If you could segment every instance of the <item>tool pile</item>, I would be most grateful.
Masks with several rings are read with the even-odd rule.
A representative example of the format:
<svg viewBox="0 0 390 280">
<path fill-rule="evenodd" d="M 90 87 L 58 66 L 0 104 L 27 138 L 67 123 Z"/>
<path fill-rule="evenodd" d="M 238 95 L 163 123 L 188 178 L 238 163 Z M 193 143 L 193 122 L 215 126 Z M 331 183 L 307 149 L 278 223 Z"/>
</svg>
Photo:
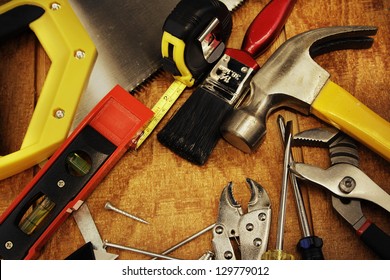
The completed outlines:
<svg viewBox="0 0 390 280">
<path fill-rule="evenodd" d="M 109 0 L 99 4 L 76 0 L 40 1 L 12 0 L 0 6 L 0 40 L 6 41 L 16 33 L 30 28 L 52 62 L 20 150 L 0 157 L 0 185 L 44 160 L 50 158 L 21 191 L 0 217 L 0 259 L 30 259 L 39 257 L 43 246 L 53 241 L 69 227 L 69 214 L 74 217 L 85 242 L 76 239 L 68 253 L 55 252 L 55 242 L 45 249 L 43 257 L 75 259 L 116 259 L 126 252 L 162 259 L 192 258 L 205 260 L 292 259 L 324 260 L 333 252 L 328 226 L 332 222 L 321 220 L 313 203 L 332 206 L 340 216 L 330 211 L 328 217 L 347 221 L 362 241 L 353 241 L 375 258 L 390 259 L 390 236 L 387 228 L 390 205 L 389 188 L 376 183 L 372 173 L 359 166 L 360 150 L 381 162 L 387 176 L 390 157 L 390 123 L 330 79 L 330 74 L 313 59 L 319 56 L 337 50 L 372 48 L 378 27 L 364 25 L 322 26 L 299 33 L 277 46 L 283 29 L 297 5 L 305 5 L 292 0 L 273 0 L 263 6 L 241 0 L 168 1 L 164 5 L 149 1 L 142 10 L 120 0 L 114 8 Z M 148 236 L 161 218 L 160 225 L 183 228 L 187 225 L 204 225 L 203 229 L 177 243 L 176 235 L 165 232 L 141 248 L 132 247 L 133 237 Z M 247 206 L 243 208 L 233 193 L 233 179 L 245 178 L 251 194 Z M 258 13 L 250 25 L 235 28 L 242 9 L 251 4 Z M 149 30 L 134 33 L 123 18 L 133 13 L 138 24 L 156 18 Z M 161 72 L 157 79 L 166 81 L 158 89 L 159 98 L 147 95 L 150 84 L 144 83 L 155 72 Z M 206 236 L 208 244 L 189 256 L 174 254 Z M 272 112 L 282 107 L 298 111 L 300 116 L 284 118 L 280 114 L 275 123 Z M 235 32 L 245 34 L 241 48 L 227 47 Z M 164 153 L 166 161 L 158 161 L 159 174 L 150 173 L 148 167 L 156 165 L 156 153 Z M 374 206 L 387 221 L 377 220 L 370 210 Z M 319 148 L 329 149 L 329 165 L 323 158 Z M 119 12 L 117 18 L 101 13 L 102 9 Z M 101 188 L 106 188 L 105 205 L 99 195 Z M 204 208 L 195 198 L 201 197 L 209 203 Z M 147 196 L 154 192 L 162 199 L 154 201 Z M 86 204 L 91 200 L 97 201 L 90 210 Z M 351 231 L 340 221 L 343 232 Z M 126 176 L 114 177 L 125 170 Z M 282 136 L 277 142 L 275 130 Z M 142 175 L 142 185 L 135 184 Z M 267 151 L 271 140 L 274 148 Z M 298 226 L 303 234 L 297 236 Z M 297 151 L 305 154 L 295 157 Z M 169 111 L 175 105 L 176 112 Z"/>
</svg>

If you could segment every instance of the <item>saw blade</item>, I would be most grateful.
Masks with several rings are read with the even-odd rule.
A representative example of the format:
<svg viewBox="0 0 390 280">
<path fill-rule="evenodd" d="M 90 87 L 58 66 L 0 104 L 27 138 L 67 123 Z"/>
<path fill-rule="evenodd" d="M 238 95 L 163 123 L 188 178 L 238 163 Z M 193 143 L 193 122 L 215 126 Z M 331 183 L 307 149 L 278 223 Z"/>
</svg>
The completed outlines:
<svg viewBox="0 0 390 280">
<path fill-rule="evenodd" d="M 136 87 L 161 67 L 161 61 L 160 42 L 162 34 L 162 27 L 165 19 L 179 1 L 175 0 L 157 1 L 130 1 L 122 0 L 110 1 L 104 0 L 97 2 L 93 0 L 69 0 L 75 12 L 91 37 L 97 49 L 98 57 L 92 72 L 88 86 L 80 100 L 79 106 L 74 120 L 72 130 L 113 87 L 118 84 L 128 91 Z"/>
<path fill-rule="evenodd" d="M 241 6 L 244 1 L 245 3 L 245 0 L 221 0 L 219 1 L 223 2 L 230 11 L 233 11 Z"/>
</svg>

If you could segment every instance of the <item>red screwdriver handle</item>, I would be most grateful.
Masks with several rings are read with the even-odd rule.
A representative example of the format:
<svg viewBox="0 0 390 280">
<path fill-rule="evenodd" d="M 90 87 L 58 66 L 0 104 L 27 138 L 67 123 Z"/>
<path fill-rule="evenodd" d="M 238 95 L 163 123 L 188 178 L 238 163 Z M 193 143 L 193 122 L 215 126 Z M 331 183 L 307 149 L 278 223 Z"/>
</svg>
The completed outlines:
<svg viewBox="0 0 390 280">
<path fill-rule="evenodd" d="M 249 27 L 245 35 L 241 49 L 249 53 L 254 58 L 262 53 L 276 40 L 289 16 L 297 0 L 273 0 L 267 4 L 262 11 L 258 14 Z"/>
</svg>

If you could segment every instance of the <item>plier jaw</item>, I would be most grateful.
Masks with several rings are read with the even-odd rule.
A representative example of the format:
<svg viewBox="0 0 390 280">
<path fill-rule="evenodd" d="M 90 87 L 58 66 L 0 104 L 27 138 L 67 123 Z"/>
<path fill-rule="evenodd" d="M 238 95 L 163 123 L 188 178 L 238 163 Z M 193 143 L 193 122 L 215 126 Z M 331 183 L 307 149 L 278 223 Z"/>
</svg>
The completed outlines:
<svg viewBox="0 0 390 280">
<path fill-rule="evenodd" d="M 380 206 L 390 212 L 390 196 L 364 173 L 356 167 L 348 164 L 340 164 L 334 165 L 325 170 L 318 167 L 313 166 L 301 163 L 296 163 L 290 166 L 290 168 L 297 177 L 307 180 L 325 188 L 336 196 L 351 199 L 358 199 L 370 201 Z"/>
<path fill-rule="evenodd" d="M 247 178 L 246 181 L 251 193 L 251 198 L 248 204 L 248 213 L 244 214 L 240 204 L 235 199 L 233 195 L 233 183 L 231 182 L 223 189 L 220 200 L 218 219 L 213 231 L 213 245 L 215 253 L 215 259 L 220 260 L 233 260 L 238 259 L 232 244 L 231 239 L 235 240 L 238 244 L 241 258 L 248 260 L 261 259 L 261 255 L 266 251 L 268 241 L 271 218 L 271 207 L 270 200 L 266 191 L 261 185 L 251 179 Z"/>
</svg>

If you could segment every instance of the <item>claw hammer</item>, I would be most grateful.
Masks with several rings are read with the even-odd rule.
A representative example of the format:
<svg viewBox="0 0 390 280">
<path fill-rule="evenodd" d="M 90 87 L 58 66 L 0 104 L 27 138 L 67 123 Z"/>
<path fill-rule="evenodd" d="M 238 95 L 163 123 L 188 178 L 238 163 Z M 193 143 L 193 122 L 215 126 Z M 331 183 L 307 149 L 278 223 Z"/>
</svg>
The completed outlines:
<svg viewBox="0 0 390 280">
<path fill-rule="evenodd" d="M 252 79 L 250 94 L 246 101 L 233 112 L 226 120 L 221 127 L 221 132 L 225 140 L 244 152 L 250 153 L 257 149 L 266 133 L 266 119 L 272 111 L 283 106 L 291 108 L 305 114 L 312 114 L 349 135 L 365 145 L 389 161 L 390 157 L 390 123 L 379 116 L 342 88 L 330 80 L 330 74 L 311 58 L 334 50 L 370 48 L 373 42 L 372 38 L 368 37 L 376 34 L 378 28 L 369 26 L 338 26 L 315 29 L 297 35 L 286 41 L 268 60 Z"/>
</svg>

